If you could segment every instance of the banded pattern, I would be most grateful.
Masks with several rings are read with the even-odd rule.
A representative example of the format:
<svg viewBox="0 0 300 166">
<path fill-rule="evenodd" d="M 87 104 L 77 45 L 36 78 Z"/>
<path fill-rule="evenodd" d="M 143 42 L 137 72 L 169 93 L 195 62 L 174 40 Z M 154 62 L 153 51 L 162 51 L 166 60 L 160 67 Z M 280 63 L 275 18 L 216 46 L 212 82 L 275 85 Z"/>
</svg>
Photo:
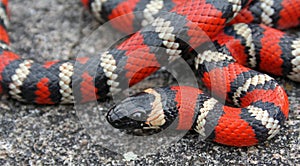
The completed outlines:
<svg viewBox="0 0 300 166">
<path fill-rule="evenodd" d="M 247 22 L 264 23 L 274 27 L 283 28 L 293 27 L 299 24 L 300 14 L 297 10 L 300 5 L 298 0 L 262 0 L 254 1 L 244 9 L 252 0 L 189 0 L 184 2 L 177 0 L 168 1 L 156 0 L 81 0 L 84 4 L 98 20 L 105 21 L 117 19 L 111 22 L 112 26 L 126 33 L 137 32 L 120 44 L 101 54 L 97 62 L 94 58 L 85 57 L 76 60 L 77 64 L 75 69 L 75 61 L 51 61 L 40 64 L 30 60 L 24 60 L 9 49 L 7 6 L 8 0 L 1 0 L 0 7 L 0 94 L 7 94 L 16 99 L 23 102 L 42 104 L 72 103 L 77 97 L 79 102 L 87 102 L 95 98 L 103 99 L 139 82 L 163 66 L 188 53 L 194 53 L 194 49 L 200 48 L 212 38 L 218 51 L 206 50 L 194 56 L 194 64 L 200 79 L 215 95 L 240 108 L 229 107 L 206 95 L 200 90 L 190 87 L 169 87 L 157 89 L 147 90 L 142 94 L 125 99 L 122 103 L 111 110 L 107 118 L 112 125 L 119 128 L 166 128 L 175 122 L 176 130 L 187 130 L 192 127 L 204 137 L 226 145 L 243 146 L 249 146 L 273 137 L 279 130 L 288 115 L 288 102 L 285 91 L 270 77 L 240 65 L 246 65 L 275 75 L 284 76 L 296 81 L 300 81 L 300 40 L 275 29 L 263 25 L 247 24 L 242 23 L 226 26 L 238 22 Z M 97 66 L 95 78 L 89 70 L 91 66 Z M 127 105 L 130 100 L 137 101 L 137 105 Z M 80 87 L 80 92 L 74 93 L 72 88 Z M 140 10 L 140 13 L 132 13 Z M 169 11 L 166 15 L 163 11 Z"/>
<path fill-rule="evenodd" d="M 22 97 L 19 95 L 22 93 L 20 87 L 23 85 L 24 81 L 27 77 L 29 75 L 32 62 L 31 60 L 26 60 L 18 64 L 18 68 L 15 71 L 15 75 L 14 73 L 11 77 L 11 83 L 9 85 L 9 90 L 10 88 L 9 94 L 14 98 L 22 101 Z"/>
<path fill-rule="evenodd" d="M 280 102 L 283 100 L 287 101 L 287 97 L 282 89 L 274 82 L 275 88 L 269 92 L 256 99 L 254 95 L 245 96 L 241 101 L 250 100 L 249 103 L 243 102 L 242 108 L 236 108 L 223 105 L 216 100 L 206 95 L 200 90 L 196 88 L 180 86 L 181 87 L 169 87 L 154 89 L 149 89 L 140 94 L 130 97 L 111 109 L 107 116 L 108 121 L 116 128 L 135 129 L 155 129 L 160 128 L 165 129 L 176 125 L 176 130 L 189 130 L 191 127 L 207 140 L 212 140 L 219 143 L 232 146 L 251 146 L 271 138 L 278 132 L 288 114 L 288 102 Z M 155 118 L 160 123 L 148 123 L 149 119 Z M 282 98 L 278 99 L 274 105 L 268 102 L 274 100 L 278 96 L 282 96 Z M 191 99 L 196 99 L 194 103 Z M 153 110 L 153 105 L 157 106 Z M 271 92 L 274 96 L 270 96 Z M 194 96 L 190 98 L 187 96 Z M 185 107 L 184 110 L 180 108 Z"/>
<path fill-rule="evenodd" d="M 146 124 L 147 124 L 151 127 L 158 127 L 164 125 L 166 121 L 165 118 L 161 101 L 161 95 L 155 91 L 148 89 L 149 90 L 145 90 L 145 92 L 151 94 L 155 97 L 153 102 L 151 102 L 152 106 L 151 110 L 152 110 L 148 117 L 147 116 Z"/>
<path fill-rule="evenodd" d="M 163 9 L 164 3 L 162 0 L 154 0 L 150 1 L 147 5 L 144 6 L 147 7 L 143 10 L 144 18 L 146 19 L 142 20 L 141 25 L 142 27 L 146 26 L 154 21 L 155 18 L 158 13 Z"/>
<path fill-rule="evenodd" d="M 300 81 L 300 38 L 295 38 L 297 39 L 292 39 L 291 50 L 292 48 L 292 57 L 290 63 L 291 61 L 292 68 L 290 70 L 289 74 L 287 76 L 289 79 L 294 80 L 300 82 L 299 79 Z M 283 41 L 282 44 L 280 45 L 283 45 Z"/>
<path fill-rule="evenodd" d="M 200 110 L 199 108 L 199 114 L 197 118 L 197 120 L 195 124 L 195 131 L 197 131 L 201 136 L 206 137 L 207 137 L 207 133 L 204 133 L 208 130 L 205 127 L 206 124 L 208 119 L 206 118 L 209 112 L 216 109 L 214 109 L 214 108 L 218 102 L 216 99 L 212 98 L 210 98 L 203 102 L 203 106 Z"/>
<path fill-rule="evenodd" d="M 74 97 L 72 93 L 72 89 L 71 84 L 72 77 L 74 72 L 73 73 L 74 68 L 72 63 L 66 62 L 67 63 L 64 63 L 59 67 L 60 73 L 59 75 L 60 81 L 59 80 L 60 91 L 61 96 L 62 94 L 61 103 L 72 103 L 74 101 Z"/>
<path fill-rule="evenodd" d="M 153 103 L 159 100 L 163 110 L 166 123 L 162 124 L 159 128 L 167 128 L 173 123 L 180 127 L 184 123 L 193 122 L 192 127 L 206 139 L 215 141 L 219 143 L 234 146 L 248 146 L 253 145 L 271 138 L 279 131 L 279 127 L 283 125 L 283 121 L 288 117 L 288 102 L 287 97 L 283 89 L 277 84 L 275 80 L 268 76 L 249 69 L 238 64 L 234 60 L 230 61 L 226 60 L 226 56 L 218 52 L 207 51 L 197 56 L 198 72 L 202 77 L 203 82 L 211 89 L 217 87 L 216 93 L 219 97 L 228 96 L 227 101 L 241 108 L 236 108 L 223 105 L 216 100 L 206 95 L 201 91 L 195 88 L 187 87 L 176 87 L 147 90 L 144 93 L 128 98 L 110 110 L 107 117 L 108 121 L 115 127 L 119 128 L 134 129 L 141 128 L 146 129 L 152 125 L 144 122 L 143 117 L 135 118 L 131 117 L 136 114 L 148 116 L 154 110 L 146 105 L 133 109 L 127 109 L 129 104 L 136 105 L 143 100 L 148 97 L 147 101 Z M 185 121 L 176 120 L 176 117 L 181 118 L 181 107 L 185 107 L 185 114 L 189 114 L 189 120 L 185 116 Z M 213 58 L 205 58 L 210 55 L 214 55 Z M 234 70 L 237 75 L 230 75 Z M 153 92 L 161 94 L 153 96 Z M 185 106 L 189 100 L 189 107 Z M 191 97 L 196 94 L 198 97 Z M 166 98 L 158 97 L 156 96 L 163 96 Z M 121 115 L 119 110 L 123 110 Z M 227 57 L 229 60 L 233 57 Z M 181 94 L 189 94 L 184 96 Z M 194 115 L 196 117 L 193 121 Z"/>
<path fill-rule="evenodd" d="M 222 3 L 214 7 L 213 1 L 188 1 L 184 3 L 179 3 L 176 1 L 170 1 L 170 3 L 164 5 L 171 9 L 171 14 L 161 16 L 155 19 L 153 23 L 131 37 L 115 48 L 111 48 L 108 52 L 101 55 L 100 61 L 95 78 L 95 82 L 97 94 L 96 96 L 100 99 L 106 98 L 108 94 L 112 93 L 111 90 L 115 92 L 133 85 L 157 70 L 163 65 L 168 64 L 169 55 L 180 55 L 190 47 L 185 43 L 180 41 L 176 36 L 185 36 L 190 44 L 197 46 L 201 44 L 201 39 L 197 34 L 197 29 L 202 29 L 211 37 L 215 36 L 225 25 L 231 17 L 227 18 L 222 14 L 232 9 L 232 3 Z M 81 84 L 85 79 L 73 75 L 71 71 L 74 65 L 74 61 L 51 61 L 44 64 L 39 64 L 32 61 L 32 66 L 26 80 L 23 80 L 27 83 L 20 87 L 22 96 L 18 98 L 22 101 L 43 104 L 39 97 L 41 87 L 47 91 L 47 99 L 44 104 L 50 104 L 65 103 L 73 101 L 72 83 Z M 135 6 L 132 1 L 114 1 L 115 4 L 110 4 L 112 1 L 83 1 L 85 5 L 90 7 L 91 3 L 99 8 L 111 11 L 112 15 L 106 11 L 100 15 L 106 19 L 113 19 L 114 10 L 123 9 L 127 9 L 123 6 Z M 12 82 L 11 78 L 14 74 L 14 70 L 15 66 L 13 62 L 3 64 L 0 72 L 3 77 L 1 80 L 1 91 L 9 94 L 9 86 Z M 211 9 L 208 14 L 211 18 L 206 20 L 206 16 L 202 14 L 187 14 L 185 8 L 190 6 L 197 6 L 198 9 L 207 8 Z M 4 62 L 10 59 L 11 54 L 17 56 L 12 61 L 18 60 L 21 64 L 24 60 L 19 58 L 16 54 L 9 52 L 9 54 L 1 54 L 0 60 Z M 3 23 L 1 26 L 3 35 L 1 37 L 3 43 L 9 43 L 9 39 Z M 108 66 L 106 59 L 114 59 L 116 63 L 112 63 Z M 185 26 L 190 27 L 190 30 L 182 31 Z M 208 26 L 213 26 L 217 29 L 212 31 Z M 216 25 L 212 20 L 221 20 Z M 2 3 L 3 9 L 6 9 L 6 3 Z M 80 66 L 85 70 L 88 64 Z M 109 74 L 112 70 L 114 75 Z M 237 0 L 236 4 L 244 4 L 238 2 Z M 0 18 L 6 18 L 6 16 L 1 16 Z M 190 25 L 190 20 L 194 22 Z M 143 54 L 143 59 L 139 56 Z M 84 101 L 89 101 L 86 97 Z M 88 57 L 86 61 L 90 61 Z"/>
<path fill-rule="evenodd" d="M 171 21 L 167 21 L 162 18 L 157 18 L 152 24 L 155 28 L 155 32 L 158 33 L 158 37 L 162 40 L 163 45 L 167 48 L 166 51 L 169 56 L 170 54 L 170 58 L 174 57 L 175 56 L 180 56 L 180 55 L 182 52 L 182 50 L 178 50 L 179 46 L 179 43 L 175 42 L 175 34 L 173 34 L 173 32 L 175 28 L 171 25 Z"/>
<path fill-rule="evenodd" d="M 285 76 L 296 82 L 300 82 L 299 61 L 299 39 L 295 36 L 291 36 L 281 31 L 262 25 L 239 23 L 231 26 L 227 26 L 218 36 L 213 39 L 216 47 L 222 52 L 227 53 L 229 52 L 232 57 L 239 63 L 264 72 L 279 76 Z"/>
<path fill-rule="evenodd" d="M 119 85 L 119 83 L 114 80 L 116 80 L 118 76 L 115 72 L 117 68 L 116 65 L 116 61 L 112 55 L 107 53 L 104 53 L 100 58 L 101 63 L 100 64 L 102 68 L 103 66 L 103 70 L 105 74 L 105 75 L 109 80 L 108 79 L 107 83 L 110 87 L 110 90 L 108 90 L 112 93 L 117 93 L 122 89 L 117 88 Z"/>
<path fill-rule="evenodd" d="M 239 23 L 243 22 L 244 23 L 262 23 L 268 26 L 275 27 L 279 29 L 286 29 L 294 27 L 297 27 L 300 23 L 300 11 L 298 10 L 300 7 L 300 1 L 298 0 L 256 0 L 258 1 L 253 1 L 250 5 L 239 13 L 235 19 L 231 21 L 231 24 Z"/>
<path fill-rule="evenodd" d="M 161 11 L 168 11 L 178 4 L 182 3 L 182 1 L 178 0 L 162 1 L 164 0 L 116 0 L 112 1 L 106 0 L 81 0 L 85 7 L 88 8 L 95 17 L 97 19 L 102 22 L 109 21 L 107 20 L 117 19 L 110 23 L 114 28 L 122 32 L 130 34 L 139 30 L 143 27 L 151 23 L 158 16 Z"/>
</svg>

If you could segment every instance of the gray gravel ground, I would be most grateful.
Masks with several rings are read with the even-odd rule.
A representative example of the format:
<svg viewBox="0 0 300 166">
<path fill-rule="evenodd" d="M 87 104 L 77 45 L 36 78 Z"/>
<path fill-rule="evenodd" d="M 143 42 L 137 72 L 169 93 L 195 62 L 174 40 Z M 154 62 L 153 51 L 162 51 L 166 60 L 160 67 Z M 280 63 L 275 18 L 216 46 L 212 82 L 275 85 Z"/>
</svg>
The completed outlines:
<svg viewBox="0 0 300 166">
<path fill-rule="evenodd" d="M 189 133 L 177 142 L 163 151 L 136 157 L 132 156 L 127 157 L 110 151 L 93 141 L 85 128 L 80 124 L 73 105 L 41 106 L 23 104 L 3 96 L 0 102 L 0 165 L 40 165 L 44 164 L 55 165 L 201 165 L 271 165 L 300 165 L 299 142 L 300 108 L 300 85 L 281 78 L 277 79 L 288 92 L 290 104 L 290 112 L 289 119 L 278 136 L 263 144 L 246 148 L 228 147 L 199 140 L 194 132 Z M 78 52 L 88 54 L 92 53 L 106 44 L 108 39 L 113 39 L 114 35 L 97 30 L 98 24 L 82 7 L 78 0 L 26 0 L 11 0 L 10 6 L 11 10 L 11 26 L 9 30 L 13 48 L 23 57 L 33 59 L 40 62 L 55 59 L 72 59 Z M 137 159 L 130 161 L 130 157 Z"/>
</svg>

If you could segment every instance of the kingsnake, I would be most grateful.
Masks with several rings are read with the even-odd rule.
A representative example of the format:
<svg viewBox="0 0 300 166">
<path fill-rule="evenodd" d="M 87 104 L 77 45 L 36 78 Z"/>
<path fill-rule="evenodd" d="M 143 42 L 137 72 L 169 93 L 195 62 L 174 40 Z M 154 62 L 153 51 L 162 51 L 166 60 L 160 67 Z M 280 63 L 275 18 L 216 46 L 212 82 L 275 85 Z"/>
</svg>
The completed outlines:
<svg viewBox="0 0 300 166">
<path fill-rule="evenodd" d="M 284 29 L 298 26 L 300 22 L 300 0 L 256 0 L 252 2 L 248 0 L 192 0 L 184 1 L 174 0 L 170 1 L 154 0 L 82 0 L 83 4 L 90 10 L 97 19 L 104 21 L 114 19 L 121 15 L 128 14 L 121 22 L 113 22 L 112 26 L 125 32 L 129 33 L 144 27 L 129 38 L 100 55 L 100 63 L 94 77 L 88 72 L 82 71 L 80 76 L 74 76 L 74 67 L 75 61 L 50 61 L 43 64 L 36 63 L 31 60 L 22 59 L 10 49 L 9 45 L 7 8 L 8 0 L 0 0 L 0 94 L 7 94 L 13 98 L 23 102 L 41 104 L 51 104 L 70 103 L 74 101 L 72 85 L 79 86 L 81 91 L 78 96 L 81 102 L 86 102 L 90 100 L 90 95 L 96 93 L 98 100 L 121 91 L 127 86 L 119 82 L 126 82 L 130 87 L 156 71 L 163 65 L 174 59 L 186 54 L 194 54 L 193 62 L 200 79 L 208 89 L 215 87 L 220 87 L 215 94 L 235 106 L 233 107 L 221 104 L 215 99 L 204 94 L 201 90 L 186 86 L 175 86 L 153 89 L 148 89 L 144 92 L 127 98 L 108 112 L 107 119 L 114 127 L 127 129 L 146 128 L 167 128 L 172 122 L 177 123 L 177 130 L 187 130 L 191 127 L 199 133 L 216 142 L 227 145 L 238 146 L 250 146 L 271 138 L 278 132 L 288 115 L 288 98 L 285 92 L 272 77 L 250 69 L 245 66 L 280 76 L 285 76 L 295 81 L 300 82 L 300 39 L 270 27 Z M 218 51 L 204 50 L 200 53 L 193 51 L 208 42 L 201 37 L 202 30 L 212 40 Z M 77 67 L 82 68 L 95 64 L 94 59 L 86 57 L 77 59 Z M 207 127 L 214 128 L 213 133 L 208 133 Z M 142 15 L 131 13 L 135 11 L 142 11 Z M 159 14 L 163 11 L 169 11 L 169 14 Z M 177 36 L 184 37 L 185 42 Z"/>
</svg>

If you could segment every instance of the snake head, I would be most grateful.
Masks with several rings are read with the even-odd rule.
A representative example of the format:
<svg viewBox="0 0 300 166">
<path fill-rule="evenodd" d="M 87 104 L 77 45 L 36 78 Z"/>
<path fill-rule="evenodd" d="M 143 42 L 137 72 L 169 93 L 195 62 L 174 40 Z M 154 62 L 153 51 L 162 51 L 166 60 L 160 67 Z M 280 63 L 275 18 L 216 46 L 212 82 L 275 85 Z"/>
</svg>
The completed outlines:
<svg viewBox="0 0 300 166">
<path fill-rule="evenodd" d="M 154 98 L 152 95 L 143 92 L 133 96 L 127 98 L 117 105 L 113 106 L 108 112 L 106 117 L 109 123 L 114 127 L 120 129 L 140 129 L 144 127 L 145 127 L 148 116 L 151 113 L 152 107 L 151 103 L 153 102 Z"/>
</svg>

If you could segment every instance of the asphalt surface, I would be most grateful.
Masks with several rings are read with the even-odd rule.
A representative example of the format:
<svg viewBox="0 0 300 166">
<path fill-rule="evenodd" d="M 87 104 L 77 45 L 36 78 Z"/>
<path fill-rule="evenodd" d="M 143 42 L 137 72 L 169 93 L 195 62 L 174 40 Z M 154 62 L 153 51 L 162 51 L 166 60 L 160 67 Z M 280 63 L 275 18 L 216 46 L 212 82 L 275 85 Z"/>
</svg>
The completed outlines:
<svg viewBox="0 0 300 166">
<path fill-rule="evenodd" d="M 224 146 L 199 140 L 197 134 L 190 132 L 177 142 L 158 148 L 153 145 L 154 151 L 150 153 L 146 153 L 149 144 L 140 147 L 146 149 L 138 153 L 130 153 L 122 154 L 111 151 L 109 139 L 104 134 L 100 136 L 102 140 L 107 140 L 107 142 L 98 142 L 93 139 L 94 133 L 85 128 L 73 105 L 40 106 L 21 103 L 2 95 L 0 103 L 0 165 L 41 165 L 45 164 L 54 165 L 255 165 L 300 165 L 299 141 L 300 111 L 300 84 L 281 78 L 277 78 L 280 83 L 287 91 L 290 103 L 290 111 L 289 118 L 278 135 L 270 141 L 256 146 L 240 148 Z M 116 38 L 116 34 L 98 28 L 99 24 L 88 13 L 77 0 L 29 0 L 25 1 L 19 0 L 10 0 L 10 11 L 11 25 L 9 29 L 13 49 L 23 57 L 33 59 L 39 62 L 47 60 L 60 59 L 64 60 L 74 58 L 78 55 L 91 55 L 100 50 Z M 110 105 L 109 101 L 98 105 L 99 110 L 106 110 Z M 116 134 L 120 140 L 115 146 L 122 147 L 122 134 Z M 83 107 L 87 110 L 93 110 L 94 104 L 89 104 Z M 113 130 L 103 128 L 104 132 L 109 133 Z"/>
</svg>

